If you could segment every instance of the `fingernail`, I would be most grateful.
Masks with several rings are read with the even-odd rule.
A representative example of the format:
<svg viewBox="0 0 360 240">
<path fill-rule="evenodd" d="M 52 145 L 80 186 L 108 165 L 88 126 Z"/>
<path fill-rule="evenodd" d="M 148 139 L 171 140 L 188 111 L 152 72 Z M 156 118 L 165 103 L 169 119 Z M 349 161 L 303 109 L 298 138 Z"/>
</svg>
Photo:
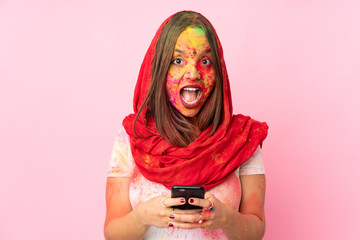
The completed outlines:
<svg viewBox="0 0 360 240">
<path fill-rule="evenodd" d="M 173 227 L 173 224 L 172 223 L 168 223 L 168 227 Z"/>
<path fill-rule="evenodd" d="M 175 217 L 172 213 L 171 215 L 170 213 L 169 218 L 174 219 Z"/>
<path fill-rule="evenodd" d="M 195 202 L 194 201 L 194 199 L 190 198 L 189 201 L 191 203 Z"/>
<path fill-rule="evenodd" d="M 181 203 L 185 203 L 185 199 L 181 199 L 180 201 Z"/>
</svg>

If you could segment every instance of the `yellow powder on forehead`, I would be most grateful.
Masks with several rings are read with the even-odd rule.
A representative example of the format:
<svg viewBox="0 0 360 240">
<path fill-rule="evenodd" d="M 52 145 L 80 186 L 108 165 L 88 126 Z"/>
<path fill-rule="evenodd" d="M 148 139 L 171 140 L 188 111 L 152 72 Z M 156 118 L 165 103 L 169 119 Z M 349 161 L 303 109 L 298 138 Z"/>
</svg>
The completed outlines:
<svg viewBox="0 0 360 240">
<path fill-rule="evenodd" d="M 191 47 L 198 48 L 202 46 L 203 48 L 205 42 L 208 46 L 208 41 L 204 30 L 200 27 L 187 27 L 179 36 L 177 40 L 176 46 L 186 48 Z"/>
<path fill-rule="evenodd" d="M 185 30 L 185 31 L 187 30 L 194 33 L 194 34 L 199 35 L 206 35 L 206 34 L 203 28 L 198 26 L 194 27 L 190 26 L 191 27 L 187 27 Z"/>
<path fill-rule="evenodd" d="M 205 36 L 206 37 L 205 31 L 200 27 L 187 27 L 179 36 L 179 38 L 184 37 L 201 37 Z"/>
</svg>

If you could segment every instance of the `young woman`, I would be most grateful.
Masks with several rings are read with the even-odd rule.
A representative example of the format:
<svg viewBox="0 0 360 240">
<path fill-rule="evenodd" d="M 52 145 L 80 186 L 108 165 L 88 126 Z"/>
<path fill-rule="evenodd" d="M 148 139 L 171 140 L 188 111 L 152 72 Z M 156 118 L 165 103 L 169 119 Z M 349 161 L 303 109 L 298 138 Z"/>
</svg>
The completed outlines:
<svg viewBox="0 0 360 240">
<path fill-rule="evenodd" d="M 262 239 L 265 229 L 264 205 L 265 187 L 265 177 L 260 147 L 267 134 L 267 125 L 242 115 L 233 115 L 229 82 L 224 61 L 222 48 L 215 31 L 208 20 L 199 13 L 183 11 L 168 18 L 159 28 L 145 56 L 136 85 L 134 97 L 134 113 L 126 117 L 116 139 L 109 168 L 106 190 L 107 211 L 104 230 L 105 238 L 109 240 L 118 239 Z M 185 204 L 185 198 L 170 198 L 170 188 L 174 185 L 191 185 L 204 186 L 206 190 L 205 199 L 189 198 L 188 203 L 203 208 L 199 210 L 176 210 L 172 206 Z"/>
</svg>

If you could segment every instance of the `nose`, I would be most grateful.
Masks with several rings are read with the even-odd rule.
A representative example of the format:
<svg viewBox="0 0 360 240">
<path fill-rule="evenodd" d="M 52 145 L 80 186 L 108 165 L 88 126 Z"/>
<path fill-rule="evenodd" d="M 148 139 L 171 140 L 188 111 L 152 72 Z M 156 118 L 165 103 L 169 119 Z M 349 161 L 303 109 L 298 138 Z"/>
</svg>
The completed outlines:
<svg viewBox="0 0 360 240">
<path fill-rule="evenodd" d="M 200 72 L 198 71 L 195 63 L 189 63 L 187 66 L 185 74 L 185 78 L 191 80 L 196 80 L 200 79 Z"/>
</svg>

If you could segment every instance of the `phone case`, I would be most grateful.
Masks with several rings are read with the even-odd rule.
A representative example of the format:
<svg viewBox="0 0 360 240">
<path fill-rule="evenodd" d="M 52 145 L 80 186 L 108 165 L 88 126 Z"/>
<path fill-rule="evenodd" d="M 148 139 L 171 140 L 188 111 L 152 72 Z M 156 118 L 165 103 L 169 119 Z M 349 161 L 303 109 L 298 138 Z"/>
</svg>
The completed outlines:
<svg viewBox="0 0 360 240">
<path fill-rule="evenodd" d="M 184 205 L 172 206 L 172 208 L 183 209 L 201 209 L 203 208 L 199 206 L 195 206 L 188 203 L 188 199 L 192 197 L 199 198 L 204 198 L 205 192 L 205 188 L 201 186 L 186 186 L 176 185 L 172 187 L 171 192 L 171 196 L 172 198 L 183 197 L 186 199 L 186 203 Z"/>
</svg>

